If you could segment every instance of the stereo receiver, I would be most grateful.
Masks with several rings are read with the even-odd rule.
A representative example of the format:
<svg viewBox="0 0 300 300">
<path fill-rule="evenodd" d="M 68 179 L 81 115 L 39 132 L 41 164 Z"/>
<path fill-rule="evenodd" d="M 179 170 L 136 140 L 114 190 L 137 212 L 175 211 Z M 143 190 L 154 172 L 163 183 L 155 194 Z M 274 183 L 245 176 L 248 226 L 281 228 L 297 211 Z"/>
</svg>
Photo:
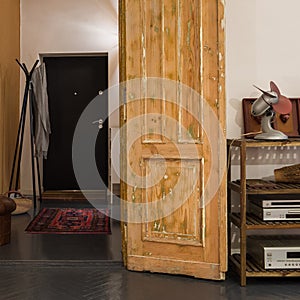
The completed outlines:
<svg viewBox="0 0 300 300">
<path fill-rule="evenodd" d="M 251 197 L 251 202 L 252 202 L 259 206 L 266 208 L 289 208 L 296 207 L 300 208 L 300 199 L 262 199 Z"/>
<path fill-rule="evenodd" d="M 264 221 L 292 221 L 292 220 L 296 221 L 300 221 L 300 207 L 276 208 L 271 207 L 267 208 L 257 205 L 253 202 L 251 201 L 249 205 L 249 208 L 250 212 Z"/>
<path fill-rule="evenodd" d="M 299 236 L 292 236 L 288 235 L 286 236 L 249 236 L 247 239 L 247 251 L 254 261 L 258 264 L 265 269 L 300 269 L 300 241 Z"/>
</svg>

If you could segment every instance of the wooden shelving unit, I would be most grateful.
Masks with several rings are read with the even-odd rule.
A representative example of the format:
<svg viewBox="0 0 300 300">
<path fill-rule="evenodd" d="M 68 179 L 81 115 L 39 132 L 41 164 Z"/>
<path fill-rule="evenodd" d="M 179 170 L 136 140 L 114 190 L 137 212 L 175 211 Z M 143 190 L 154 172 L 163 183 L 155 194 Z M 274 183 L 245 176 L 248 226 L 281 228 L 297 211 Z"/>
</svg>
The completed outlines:
<svg viewBox="0 0 300 300">
<path fill-rule="evenodd" d="M 258 265 L 255 261 L 252 260 L 250 256 L 246 256 L 246 268 L 245 277 L 298 277 L 300 274 L 300 272 L 296 270 L 267 270 Z M 230 259 L 237 271 L 239 271 L 241 267 L 241 255 L 237 254 L 233 254 Z"/>
<path fill-rule="evenodd" d="M 227 140 L 228 166 L 228 207 L 229 219 L 228 231 L 229 237 L 227 241 L 231 241 L 231 223 L 238 227 L 240 231 L 240 254 L 231 254 L 231 243 L 229 242 L 229 259 L 232 264 L 240 276 L 240 282 L 241 286 L 245 286 L 247 277 L 291 277 L 300 276 L 300 270 L 266 270 L 256 264 L 247 254 L 247 233 L 251 230 L 294 229 L 300 229 L 300 221 L 288 221 L 284 222 L 280 221 L 263 221 L 251 214 L 247 210 L 247 201 L 248 195 L 291 195 L 300 194 L 300 184 L 295 184 L 277 183 L 273 181 L 267 181 L 259 179 L 247 179 L 247 168 L 246 157 L 248 148 L 279 147 L 300 147 L 300 139 L 291 139 L 284 141 L 262 141 L 251 139 L 239 139 L 237 140 Z M 231 147 L 235 147 L 239 148 L 240 156 L 240 180 L 231 181 Z M 233 191 L 239 194 L 240 208 L 238 213 L 231 212 L 231 192 Z"/>
</svg>

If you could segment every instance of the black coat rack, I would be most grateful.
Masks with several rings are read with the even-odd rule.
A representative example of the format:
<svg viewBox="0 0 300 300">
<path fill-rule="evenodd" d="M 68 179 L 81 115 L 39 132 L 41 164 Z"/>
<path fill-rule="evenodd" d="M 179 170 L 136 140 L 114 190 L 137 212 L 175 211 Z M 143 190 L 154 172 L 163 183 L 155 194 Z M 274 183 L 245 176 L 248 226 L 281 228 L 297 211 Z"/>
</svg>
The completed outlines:
<svg viewBox="0 0 300 300">
<path fill-rule="evenodd" d="M 37 169 L 38 181 L 38 185 L 40 201 L 42 200 L 41 187 L 41 182 L 39 166 L 39 159 L 35 155 L 34 151 L 35 143 L 34 121 L 33 100 L 34 96 L 32 78 L 33 73 L 39 61 L 40 60 L 36 60 L 31 70 L 29 71 L 24 63 L 21 64 L 17 58 L 16 60 L 18 64 L 25 74 L 26 78 L 26 82 L 23 100 L 19 123 L 17 136 L 14 155 L 13 163 L 10 180 L 9 190 L 13 190 L 13 181 L 15 181 L 14 189 L 17 190 L 19 186 L 20 168 L 23 147 L 24 135 L 25 124 L 26 118 L 27 104 L 29 101 L 30 125 L 30 141 L 31 151 L 32 179 L 33 197 L 34 209 L 36 209 L 37 202 L 36 187 L 36 171 Z M 35 159 L 36 157 L 36 168 L 35 165 Z"/>
</svg>

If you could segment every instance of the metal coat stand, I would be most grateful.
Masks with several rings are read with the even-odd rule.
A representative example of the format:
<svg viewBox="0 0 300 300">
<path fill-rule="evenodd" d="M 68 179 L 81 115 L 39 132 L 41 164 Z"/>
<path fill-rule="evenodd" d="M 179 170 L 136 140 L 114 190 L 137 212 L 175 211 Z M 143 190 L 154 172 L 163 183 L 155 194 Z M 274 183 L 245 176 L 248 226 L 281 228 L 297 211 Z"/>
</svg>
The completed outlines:
<svg viewBox="0 0 300 300">
<path fill-rule="evenodd" d="M 20 118 L 19 123 L 15 149 L 13 163 L 10 180 L 9 190 L 13 189 L 17 190 L 19 186 L 20 168 L 23 146 L 27 106 L 29 101 L 30 125 L 30 141 L 31 155 L 32 177 L 33 199 L 34 208 L 35 210 L 37 205 L 36 184 L 36 169 L 37 171 L 38 181 L 38 185 L 40 201 L 42 200 L 41 186 L 41 182 L 39 164 L 39 159 L 35 156 L 34 151 L 35 144 L 34 121 L 33 103 L 34 91 L 33 93 L 32 75 L 39 61 L 38 59 L 34 64 L 31 70 L 29 71 L 24 63 L 22 64 L 16 59 L 18 64 L 25 74 L 26 78 L 26 82 L 23 100 Z M 15 181 L 15 184 L 13 188 L 13 181 Z M 35 164 L 35 158 L 36 158 L 36 167 Z"/>
</svg>

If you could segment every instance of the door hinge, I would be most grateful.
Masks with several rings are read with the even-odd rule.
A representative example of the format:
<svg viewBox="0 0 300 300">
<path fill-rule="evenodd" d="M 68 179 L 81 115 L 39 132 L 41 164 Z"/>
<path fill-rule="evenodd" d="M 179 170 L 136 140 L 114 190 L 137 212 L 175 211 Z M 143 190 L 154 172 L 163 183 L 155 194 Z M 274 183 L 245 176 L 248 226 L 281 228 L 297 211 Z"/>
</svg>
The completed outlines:
<svg viewBox="0 0 300 300">
<path fill-rule="evenodd" d="M 128 228 L 127 230 L 127 225 L 125 222 L 123 225 L 123 237 L 125 242 L 127 242 L 127 232 Z"/>
<path fill-rule="evenodd" d="M 127 120 L 127 90 L 126 85 L 124 88 L 123 86 L 122 92 L 121 90 L 123 101 L 122 101 L 123 103 L 123 121 L 126 122 Z"/>
<path fill-rule="evenodd" d="M 126 122 L 127 118 L 127 106 L 125 102 L 123 105 L 123 121 Z"/>
</svg>

